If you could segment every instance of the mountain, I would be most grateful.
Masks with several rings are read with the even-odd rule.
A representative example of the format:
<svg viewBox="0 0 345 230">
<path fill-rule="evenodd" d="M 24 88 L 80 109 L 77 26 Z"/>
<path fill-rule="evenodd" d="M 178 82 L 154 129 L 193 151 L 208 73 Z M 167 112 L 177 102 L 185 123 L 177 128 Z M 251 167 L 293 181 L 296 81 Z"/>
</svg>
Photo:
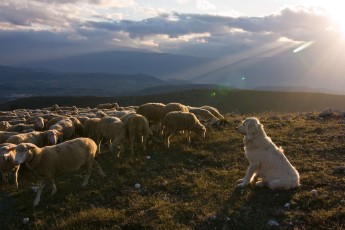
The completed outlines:
<svg viewBox="0 0 345 230">
<path fill-rule="evenodd" d="M 144 74 L 131 74 L 93 73 L 64 73 L 44 70 L 17 68 L 0 66 L 0 86 L 2 90 L 0 92 L 0 98 L 5 98 L 9 99 L 13 98 L 33 96 L 53 96 L 69 95 L 78 96 L 82 95 L 109 96 L 130 94 L 142 89 L 149 87 L 161 85 L 167 85 L 168 83 L 155 77 Z"/>
<path fill-rule="evenodd" d="M 119 73 L 130 74 L 143 73 L 165 79 L 172 75 L 176 76 L 182 79 L 185 77 L 184 74 L 188 69 L 195 68 L 208 62 L 212 59 L 162 53 L 123 51 L 111 51 L 105 52 L 92 53 L 56 59 L 35 62 L 23 64 L 20 67 L 37 68 L 43 68 L 65 72 L 96 73 L 100 72 L 103 73 Z"/>
</svg>

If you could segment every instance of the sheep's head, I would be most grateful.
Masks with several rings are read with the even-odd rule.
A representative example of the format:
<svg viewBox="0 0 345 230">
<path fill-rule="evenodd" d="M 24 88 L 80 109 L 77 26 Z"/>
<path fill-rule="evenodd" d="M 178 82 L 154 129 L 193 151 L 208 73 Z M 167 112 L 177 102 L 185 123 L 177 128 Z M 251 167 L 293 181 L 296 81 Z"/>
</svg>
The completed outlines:
<svg viewBox="0 0 345 230">
<path fill-rule="evenodd" d="M 63 135 L 63 133 L 57 130 L 53 129 L 51 130 L 46 131 L 47 133 L 47 137 L 49 144 L 54 145 L 56 145 L 58 141 L 58 137 L 62 135 Z"/>
<path fill-rule="evenodd" d="M 27 161 L 29 161 L 31 160 L 33 156 L 30 152 L 31 150 L 36 148 L 36 145 L 32 144 L 33 143 L 22 143 L 18 145 L 17 145 L 15 149 L 16 152 L 15 155 L 13 163 L 16 165 L 19 165 Z"/>
<path fill-rule="evenodd" d="M 202 125 L 202 124 L 198 124 L 200 125 L 195 126 L 193 130 L 199 135 L 203 137 L 204 139 L 205 137 L 206 133 L 206 129 L 205 126 Z"/>
<path fill-rule="evenodd" d="M 41 117 L 37 117 L 34 122 L 35 129 L 36 128 L 41 130 L 42 128 L 43 130 L 44 124 L 44 119 Z"/>
<path fill-rule="evenodd" d="M 14 144 L 9 144 L 0 148 L 0 160 L 3 162 L 8 161 L 6 160 L 12 159 L 12 154 L 16 153 L 15 152 L 16 145 Z"/>
<path fill-rule="evenodd" d="M 1 121 L 0 124 L 0 131 L 4 131 L 8 129 L 10 126 L 9 122 L 5 121 Z"/>
</svg>

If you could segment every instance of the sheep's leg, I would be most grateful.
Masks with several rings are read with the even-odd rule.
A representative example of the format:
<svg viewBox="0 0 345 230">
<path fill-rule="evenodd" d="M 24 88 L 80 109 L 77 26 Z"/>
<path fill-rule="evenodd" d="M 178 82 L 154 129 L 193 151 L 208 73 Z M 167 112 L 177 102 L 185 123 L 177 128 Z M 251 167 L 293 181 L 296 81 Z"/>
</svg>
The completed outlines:
<svg viewBox="0 0 345 230">
<path fill-rule="evenodd" d="M 14 180 L 17 191 L 19 186 L 18 185 L 18 175 L 19 167 L 17 167 L 14 172 Z"/>
<path fill-rule="evenodd" d="M 85 177 L 84 181 L 82 185 L 84 187 L 88 184 L 92 171 L 92 167 L 93 163 L 92 162 L 90 162 L 94 160 L 92 159 L 90 160 L 89 160 L 86 166 L 87 173 Z"/>
<path fill-rule="evenodd" d="M 43 189 L 45 185 L 45 183 L 41 181 L 39 185 L 37 194 L 33 204 L 34 206 L 34 207 L 38 205 L 40 201 L 40 197 Z"/>
<path fill-rule="evenodd" d="M 173 134 L 171 134 L 167 136 L 166 141 L 166 145 L 168 149 L 170 146 L 170 139 Z"/>
<path fill-rule="evenodd" d="M 148 136 L 144 135 L 142 137 L 142 147 L 144 152 L 146 152 L 146 147 L 147 137 Z"/>
<path fill-rule="evenodd" d="M 52 195 L 53 195 L 57 192 L 57 188 L 55 183 L 55 179 L 53 177 L 51 180 L 52 188 L 51 196 Z"/>
<path fill-rule="evenodd" d="M 134 155 L 134 147 L 135 135 L 130 135 L 130 139 L 131 153 L 133 157 Z"/>
<path fill-rule="evenodd" d="M 187 131 L 187 138 L 189 145 L 191 142 L 191 131 Z"/>
<path fill-rule="evenodd" d="M 93 166 L 99 175 L 99 176 L 104 177 L 105 177 L 105 173 L 104 172 L 96 160 L 93 160 Z"/>
</svg>

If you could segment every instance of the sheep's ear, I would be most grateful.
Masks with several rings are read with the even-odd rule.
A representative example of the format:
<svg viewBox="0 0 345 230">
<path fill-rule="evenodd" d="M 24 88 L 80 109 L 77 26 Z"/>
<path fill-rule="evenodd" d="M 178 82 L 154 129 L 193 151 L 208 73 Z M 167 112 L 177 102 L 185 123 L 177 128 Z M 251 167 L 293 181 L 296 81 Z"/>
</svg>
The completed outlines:
<svg viewBox="0 0 345 230">
<path fill-rule="evenodd" d="M 14 151 L 16 147 L 12 147 L 8 149 L 7 152 Z"/>
</svg>

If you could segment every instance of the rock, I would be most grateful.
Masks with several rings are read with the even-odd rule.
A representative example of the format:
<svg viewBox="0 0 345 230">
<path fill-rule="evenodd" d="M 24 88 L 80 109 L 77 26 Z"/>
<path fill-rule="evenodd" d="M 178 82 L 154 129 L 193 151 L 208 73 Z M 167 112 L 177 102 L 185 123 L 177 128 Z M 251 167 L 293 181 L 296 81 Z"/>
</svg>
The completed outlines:
<svg viewBox="0 0 345 230">
<path fill-rule="evenodd" d="M 284 209 L 285 208 L 287 209 L 291 207 L 291 203 L 287 203 L 284 205 Z"/>
<path fill-rule="evenodd" d="M 318 196 L 318 191 L 314 189 L 309 192 L 314 196 Z"/>
<path fill-rule="evenodd" d="M 279 228 L 280 226 L 280 225 L 277 221 L 273 220 L 269 220 L 267 224 L 267 225 L 270 229 L 273 228 Z"/>
<path fill-rule="evenodd" d="M 26 224 L 29 222 L 29 217 L 28 219 L 27 217 L 23 219 L 23 223 Z"/>
<path fill-rule="evenodd" d="M 142 186 L 138 183 L 137 182 L 134 186 L 136 189 L 140 189 L 141 187 Z"/>
</svg>

